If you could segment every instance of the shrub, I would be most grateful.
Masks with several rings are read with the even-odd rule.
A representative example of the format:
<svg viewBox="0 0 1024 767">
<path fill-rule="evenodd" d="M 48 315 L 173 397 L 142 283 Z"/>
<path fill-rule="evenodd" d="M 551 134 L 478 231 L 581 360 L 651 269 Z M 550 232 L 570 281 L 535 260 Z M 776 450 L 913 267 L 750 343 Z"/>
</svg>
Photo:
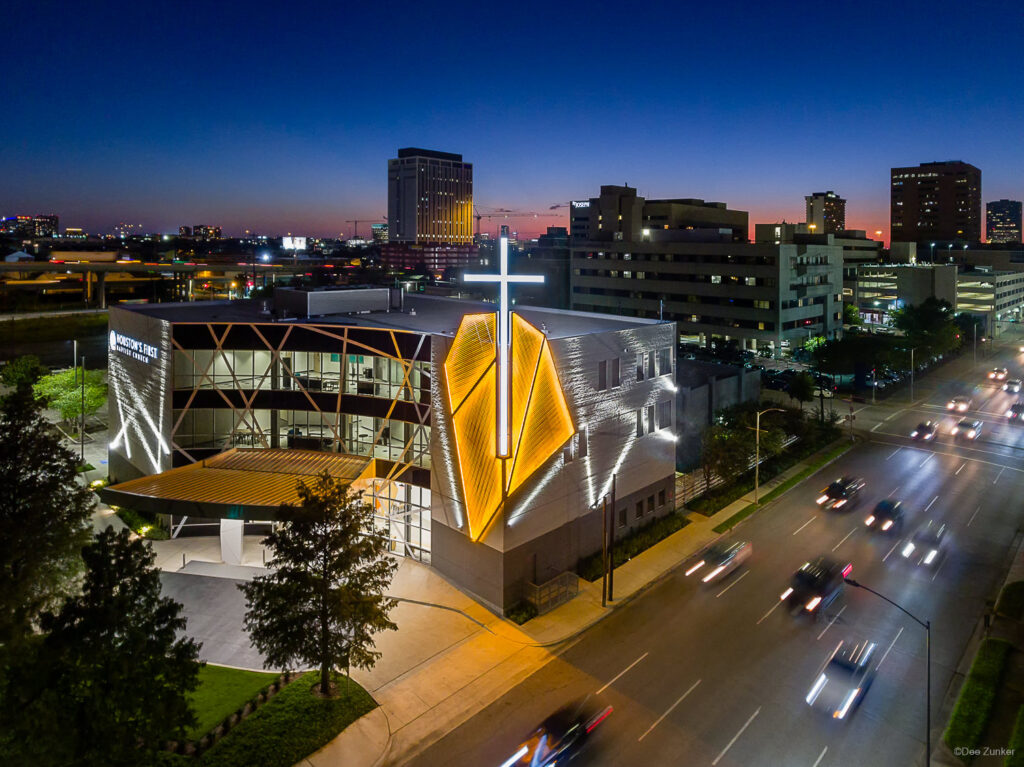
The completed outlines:
<svg viewBox="0 0 1024 767">
<path fill-rule="evenodd" d="M 945 743 L 953 750 L 960 749 L 970 750 L 977 748 L 988 724 L 1012 644 L 1000 639 L 987 638 L 982 643 L 960 692 L 944 736 Z M 970 763 L 971 756 L 961 756 L 965 763 Z"/>
<path fill-rule="evenodd" d="M 165 540 L 169 538 L 169 533 L 161 527 L 154 515 L 124 507 L 114 507 L 117 515 L 124 523 L 138 535 L 153 540 Z"/>
<path fill-rule="evenodd" d="M 521 601 L 505 612 L 506 618 L 519 625 L 526 623 L 529 620 L 538 615 L 537 608 L 531 603 L 527 601 Z"/>
<path fill-rule="evenodd" d="M 1021 620 L 1024 615 L 1024 581 L 1016 581 L 1006 585 L 1001 592 L 994 610 L 1000 615 L 1015 620 Z"/>
<path fill-rule="evenodd" d="M 1004 762 L 1004 767 L 1024 767 L 1024 706 L 1021 706 L 1018 711 L 1015 723 L 1008 745 L 1009 753 Z"/>
<path fill-rule="evenodd" d="M 636 528 L 615 542 L 613 567 L 617 567 L 681 529 L 688 523 L 684 515 L 678 512 L 674 512 L 654 520 L 641 527 Z M 593 582 L 602 576 L 602 552 L 599 551 L 580 560 L 577 570 L 579 575 L 587 581 Z"/>
</svg>

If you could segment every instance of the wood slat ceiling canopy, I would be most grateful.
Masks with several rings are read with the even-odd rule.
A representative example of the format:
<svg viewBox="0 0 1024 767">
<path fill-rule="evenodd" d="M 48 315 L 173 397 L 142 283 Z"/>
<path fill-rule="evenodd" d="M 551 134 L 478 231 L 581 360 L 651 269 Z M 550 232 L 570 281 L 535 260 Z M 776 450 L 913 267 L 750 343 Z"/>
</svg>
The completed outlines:
<svg viewBox="0 0 1024 767">
<path fill-rule="evenodd" d="M 308 482 L 323 472 L 351 484 L 371 476 L 373 459 L 361 456 L 292 449 L 233 449 L 209 459 L 101 489 L 100 495 L 107 504 L 127 506 L 157 513 L 223 518 L 242 518 L 250 520 L 273 520 L 280 505 L 298 503 L 297 485 L 300 480 Z"/>
</svg>

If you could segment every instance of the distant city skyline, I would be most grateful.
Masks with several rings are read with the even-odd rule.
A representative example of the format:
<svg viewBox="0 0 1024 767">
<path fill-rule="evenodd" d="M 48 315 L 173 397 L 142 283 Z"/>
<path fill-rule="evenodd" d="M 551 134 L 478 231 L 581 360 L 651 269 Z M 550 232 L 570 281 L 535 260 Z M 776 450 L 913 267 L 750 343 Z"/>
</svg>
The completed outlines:
<svg viewBox="0 0 1024 767">
<path fill-rule="evenodd" d="M 590 3 L 492 8 L 468 3 L 437 9 L 417 5 L 296 8 L 282 15 L 277 4 L 252 2 L 244 13 L 213 7 L 185 33 L 167 34 L 181 9 L 110 2 L 102 15 L 69 3 L 17 6 L 10 11 L 11 28 L 19 30 L 2 53 L 7 80 L 46 86 L 8 89 L 0 135 L 0 214 L 58 213 L 62 224 L 103 234 L 122 220 L 140 224 L 144 230 L 170 233 L 198 221 L 221 226 L 226 236 L 252 231 L 273 235 L 351 236 L 351 218 L 369 223 L 387 214 L 387 161 L 400 147 L 417 146 L 461 154 L 473 167 L 476 206 L 548 212 L 550 206 L 596 195 L 601 185 L 628 183 L 648 198 L 696 197 L 750 212 L 750 223 L 804 220 L 804 196 L 829 188 L 847 200 L 846 226 L 889 237 L 889 168 L 960 159 L 983 170 L 982 201 L 1024 198 L 1024 149 L 1018 140 L 1024 80 L 1011 46 L 962 33 L 962 5 L 943 0 L 927 5 L 825 6 L 789 17 L 779 6 L 746 9 L 653 5 L 641 17 Z M 568 222 L 565 217 L 509 221 L 525 237 Z M 1007 38 L 1024 25 L 1015 3 L 1000 2 Z M 110 18 L 117 18 L 115 55 L 110 55 Z M 311 17 L 319 30 L 339 30 L 326 38 L 310 35 Z M 491 218 L 481 229 L 496 232 L 502 221 Z"/>
</svg>

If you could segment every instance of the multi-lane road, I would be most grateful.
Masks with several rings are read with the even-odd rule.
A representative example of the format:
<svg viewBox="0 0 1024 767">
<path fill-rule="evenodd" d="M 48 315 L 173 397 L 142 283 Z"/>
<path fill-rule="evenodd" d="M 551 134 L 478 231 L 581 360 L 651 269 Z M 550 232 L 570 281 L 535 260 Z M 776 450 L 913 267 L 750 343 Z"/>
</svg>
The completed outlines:
<svg viewBox="0 0 1024 767">
<path fill-rule="evenodd" d="M 856 423 L 864 441 L 858 447 L 742 524 L 729 537 L 753 542 L 754 554 L 745 566 L 710 588 L 679 570 L 589 630 L 544 667 L 415 758 L 412 764 L 502 765 L 531 730 L 560 705 L 589 696 L 593 706 L 614 706 L 614 714 L 598 728 L 583 763 L 598 765 L 660 764 L 828 767 L 832 765 L 910 765 L 923 762 L 925 719 L 925 645 L 922 627 L 870 593 L 849 587 L 816 622 L 790 616 L 778 599 L 794 569 L 822 553 L 853 564 L 853 576 L 932 624 L 932 712 L 937 713 L 954 671 L 977 622 L 1006 567 L 1022 517 L 1021 491 L 1024 486 L 1024 427 L 1009 427 L 1001 414 L 1015 397 L 986 384 L 986 365 L 1007 365 L 1013 378 L 1024 374 L 1024 360 L 1013 347 L 975 366 L 962 359 L 931 377 L 919 400 L 904 407 L 880 406 L 860 410 Z M 841 640 L 876 642 L 881 659 L 877 680 L 849 721 L 835 721 L 808 706 L 804 699 L 821 665 Z M 925 569 L 902 559 L 899 544 L 925 519 L 945 520 L 951 530 L 946 554 L 935 567 Z M 857 508 L 823 513 L 814 502 L 822 487 L 841 474 L 861 475 L 868 483 Z M 974 396 L 972 416 L 987 423 L 978 443 L 964 444 L 949 437 L 945 402 L 961 392 Z M 893 535 L 867 531 L 863 518 L 883 498 L 900 499 L 908 509 L 906 525 Z M 936 443 L 911 442 L 907 436 L 919 420 L 943 420 Z M 933 715 L 932 744 L 937 743 L 943 724 Z"/>
</svg>

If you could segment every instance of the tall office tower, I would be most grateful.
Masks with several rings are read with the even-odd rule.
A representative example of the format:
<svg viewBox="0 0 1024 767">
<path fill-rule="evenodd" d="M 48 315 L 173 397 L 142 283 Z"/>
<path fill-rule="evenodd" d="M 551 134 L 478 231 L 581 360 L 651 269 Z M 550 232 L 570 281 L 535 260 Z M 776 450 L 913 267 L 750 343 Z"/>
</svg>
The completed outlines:
<svg viewBox="0 0 1024 767">
<path fill-rule="evenodd" d="M 988 243 L 1009 243 L 1018 244 L 1022 242 L 1022 205 L 1021 201 L 1003 199 L 986 203 L 986 234 Z"/>
<path fill-rule="evenodd" d="M 377 223 L 371 225 L 372 241 L 375 243 L 385 243 L 389 241 L 388 223 Z"/>
<path fill-rule="evenodd" d="M 806 206 L 806 221 L 811 231 L 818 234 L 838 234 L 846 230 L 845 213 L 846 200 L 840 197 L 832 191 L 814 193 L 809 196 L 805 196 Z"/>
<path fill-rule="evenodd" d="M 34 235 L 37 237 L 54 237 L 58 235 L 59 231 L 59 217 L 55 214 L 43 214 L 33 217 Z"/>
<path fill-rule="evenodd" d="M 896 242 L 913 242 L 922 243 L 963 241 L 981 242 L 981 170 L 960 160 L 943 162 L 923 163 L 916 167 L 891 168 L 891 241 Z"/>
<path fill-rule="evenodd" d="M 473 240 L 473 213 L 472 164 L 462 162 L 462 155 L 415 148 L 406 148 L 398 150 L 398 158 L 388 160 L 388 209 L 389 241 L 412 244 L 471 244 Z"/>
</svg>

